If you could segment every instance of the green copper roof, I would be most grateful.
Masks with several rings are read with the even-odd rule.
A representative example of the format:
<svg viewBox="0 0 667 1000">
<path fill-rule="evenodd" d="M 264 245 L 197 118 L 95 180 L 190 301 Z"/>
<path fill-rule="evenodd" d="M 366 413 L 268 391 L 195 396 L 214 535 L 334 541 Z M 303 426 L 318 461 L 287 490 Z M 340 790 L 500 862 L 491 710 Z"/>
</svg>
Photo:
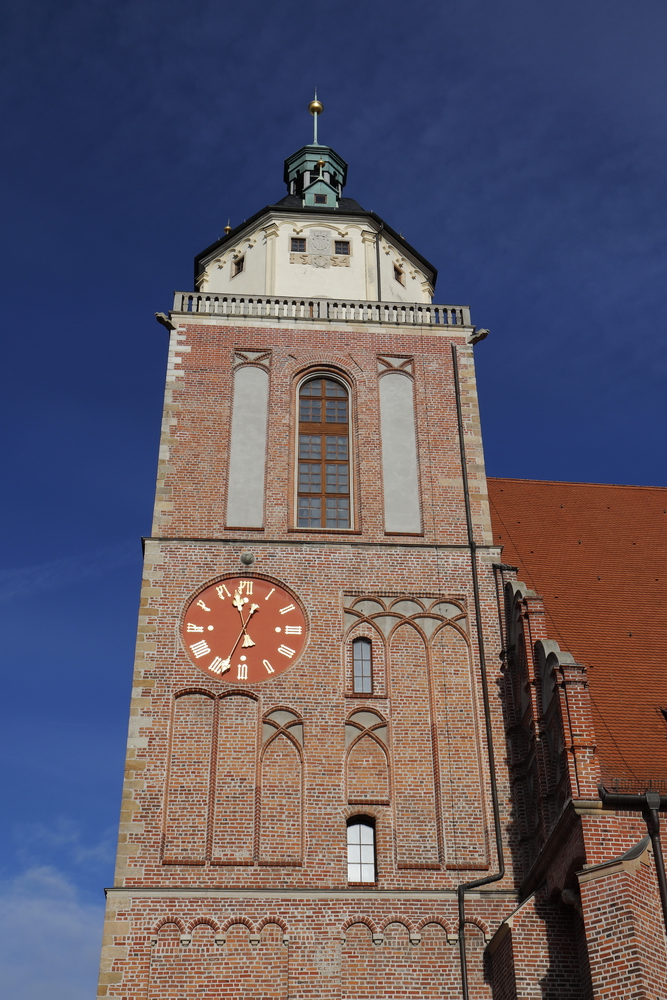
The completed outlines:
<svg viewBox="0 0 667 1000">
<path fill-rule="evenodd" d="M 315 143 L 303 147 L 285 160 L 284 179 L 288 187 L 288 193 L 301 197 L 303 207 L 321 207 L 325 208 L 338 207 L 338 203 L 347 175 L 347 164 L 334 150 L 329 147 Z"/>
</svg>

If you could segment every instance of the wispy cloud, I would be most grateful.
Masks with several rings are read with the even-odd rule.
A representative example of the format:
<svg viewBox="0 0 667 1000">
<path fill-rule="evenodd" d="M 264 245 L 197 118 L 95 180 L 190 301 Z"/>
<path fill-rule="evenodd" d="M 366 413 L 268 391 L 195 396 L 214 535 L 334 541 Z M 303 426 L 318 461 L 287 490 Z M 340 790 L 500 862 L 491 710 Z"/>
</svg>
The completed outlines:
<svg viewBox="0 0 667 1000">
<path fill-rule="evenodd" d="M 116 828 L 104 830 L 95 842 L 87 842 L 81 826 L 73 820 L 61 817 L 49 825 L 42 823 L 18 824 L 14 834 L 18 845 L 17 856 L 24 865 L 34 867 L 55 860 L 66 867 L 70 865 L 91 869 L 108 868 L 113 864 Z"/>
<path fill-rule="evenodd" d="M 130 563 L 138 559 L 137 544 L 128 542 L 68 556 L 31 566 L 0 570 L 0 602 L 5 602 L 37 592 L 57 588 L 89 578 L 97 577 L 108 571 Z"/>
<path fill-rule="evenodd" d="M 55 868 L 41 867 L 30 869 L 14 880 L 0 884 L 0 994 L 13 1000 L 34 1000 L 38 997 L 47 997 L 51 1000 L 89 1000 L 95 993 L 104 906 L 84 903 L 71 883 Z"/>
</svg>

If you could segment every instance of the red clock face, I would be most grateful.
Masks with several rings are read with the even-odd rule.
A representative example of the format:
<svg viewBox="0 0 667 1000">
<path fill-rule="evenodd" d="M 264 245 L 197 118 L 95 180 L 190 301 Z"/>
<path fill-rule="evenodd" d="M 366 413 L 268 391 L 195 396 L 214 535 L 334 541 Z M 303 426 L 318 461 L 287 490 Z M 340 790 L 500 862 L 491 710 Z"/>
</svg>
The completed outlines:
<svg viewBox="0 0 667 1000">
<path fill-rule="evenodd" d="M 221 580 L 202 591 L 188 606 L 182 626 L 182 639 L 190 660 L 206 674 L 237 684 L 255 684 L 280 674 L 297 660 L 304 647 L 307 636 L 306 621 L 302 610 L 293 595 L 274 583 L 256 578 L 234 576 Z"/>
</svg>

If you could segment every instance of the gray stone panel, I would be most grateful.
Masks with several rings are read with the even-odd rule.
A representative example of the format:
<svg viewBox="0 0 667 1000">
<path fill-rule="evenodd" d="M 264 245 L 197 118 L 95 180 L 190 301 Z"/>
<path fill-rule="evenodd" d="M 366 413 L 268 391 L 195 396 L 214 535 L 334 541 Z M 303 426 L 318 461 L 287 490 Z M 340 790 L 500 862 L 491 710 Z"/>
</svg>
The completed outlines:
<svg viewBox="0 0 667 1000">
<path fill-rule="evenodd" d="M 226 524 L 231 527 L 263 527 L 268 401 L 268 371 L 251 365 L 239 368 L 235 373 L 230 452 Z"/>
<path fill-rule="evenodd" d="M 391 372 L 380 379 L 380 401 L 385 520 L 385 530 L 392 532 L 421 532 L 421 523 L 413 392 L 412 380 L 405 375 Z"/>
</svg>

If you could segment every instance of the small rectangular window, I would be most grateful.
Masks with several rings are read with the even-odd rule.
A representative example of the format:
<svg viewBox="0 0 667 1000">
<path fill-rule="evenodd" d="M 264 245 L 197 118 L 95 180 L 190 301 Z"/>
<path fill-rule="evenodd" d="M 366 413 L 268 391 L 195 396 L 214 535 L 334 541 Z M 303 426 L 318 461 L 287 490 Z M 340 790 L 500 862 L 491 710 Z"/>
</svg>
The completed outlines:
<svg viewBox="0 0 667 1000">
<path fill-rule="evenodd" d="M 349 241 L 335 241 L 335 254 L 340 255 L 349 255 L 350 251 L 350 245 Z"/>
<path fill-rule="evenodd" d="M 233 271 L 234 277 L 240 273 L 244 270 L 244 257 L 241 257 L 234 261 L 233 267 Z"/>
<path fill-rule="evenodd" d="M 374 827 L 364 818 L 361 822 L 357 821 L 349 822 L 347 830 L 348 865 L 348 882 L 376 882 L 376 874 L 375 833 Z"/>
<path fill-rule="evenodd" d="M 327 204 L 327 195 L 323 194 L 314 194 L 314 204 Z"/>
<path fill-rule="evenodd" d="M 306 251 L 306 240 L 301 238 L 291 238 L 291 251 L 294 252 L 302 253 Z"/>
<path fill-rule="evenodd" d="M 394 277 L 399 283 L 404 284 L 404 273 L 401 269 L 394 265 Z"/>
<path fill-rule="evenodd" d="M 369 639 L 356 639 L 353 644 L 353 689 L 355 693 L 372 693 L 372 645 Z"/>
</svg>

